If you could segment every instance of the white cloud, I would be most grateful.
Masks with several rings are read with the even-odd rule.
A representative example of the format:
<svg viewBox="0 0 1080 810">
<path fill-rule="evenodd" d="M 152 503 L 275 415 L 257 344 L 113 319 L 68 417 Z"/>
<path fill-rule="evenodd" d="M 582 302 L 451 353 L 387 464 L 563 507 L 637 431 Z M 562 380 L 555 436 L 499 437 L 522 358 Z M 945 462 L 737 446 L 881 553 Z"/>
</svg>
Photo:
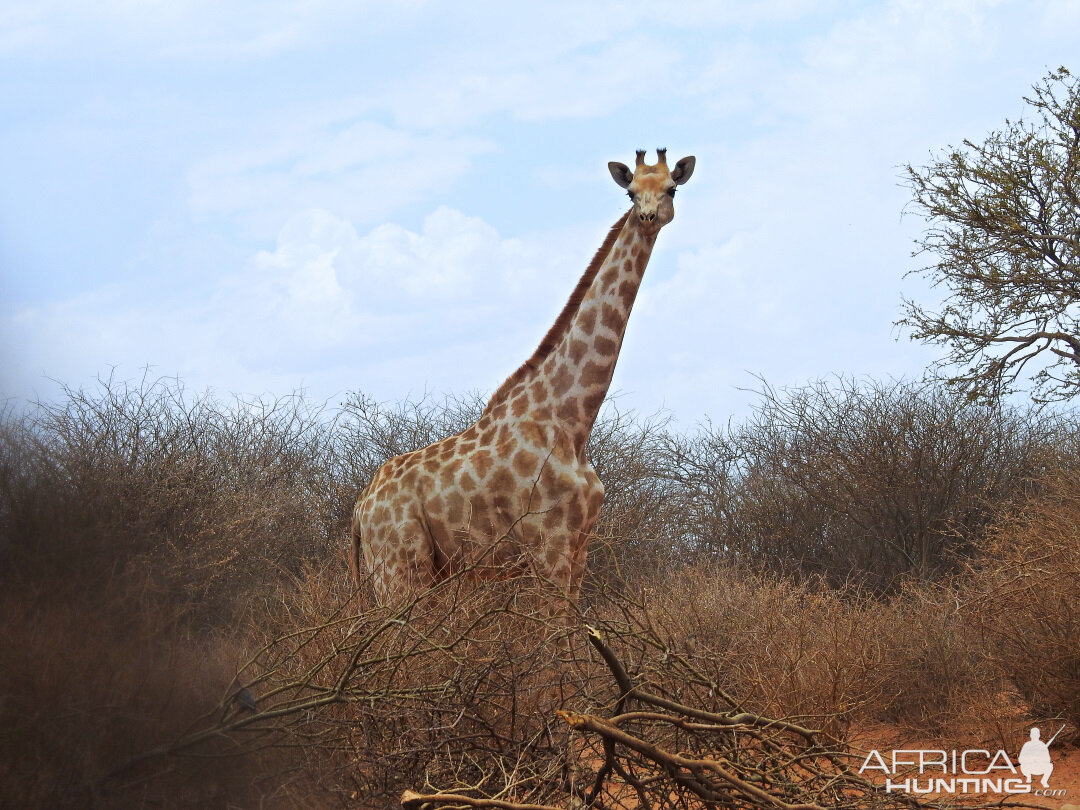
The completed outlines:
<svg viewBox="0 0 1080 810">
<path fill-rule="evenodd" d="M 242 327 L 223 337 L 223 345 L 236 346 L 251 363 L 282 363 L 291 357 L 298 371 L 324 357 L 339 363 L 352 356 L 361 367 L 369 351 L 388 357 L 426 353 L 434 342 L 442 345 L 481 339 L 497 343 L 502 335 L 518 333 L 537 284 L 552 273 L 566 270 L 562 254 L 548 255 L 542 246 L 504 238 L 482 220 L 442 206 L 426 217 L 418 233 L 393 224 L 382 224 L 360 237 L 351 224 L 324 211 L 310 210 L 292 219 L 281 231 L 275 251 L 258 253 L 245 271 L 222 288 L 214 305 L 217 310 L 247 312 L 238 320 Z"/>
<path fill-rule="evenodd" d="M 0 11 L 0 52 L 46 56 L 81 56 L 123 53 L 151 59 L 168 58 L 261 58 L 301 48 L 310 48 L 341 35 L 345 28 L 359 24 L 372 33 L 409 21 L 427 3 L 422 0 L 392 3 L 327 0 L 314 4 L 301 0 L 271 0 L 221 3 L 214 0 L 107 0 L 89 3 L 78 0 L 10 0 Z"/>
<path fill-rule="evenodd" d="M 602 166 L 615 149 L 662 145 L 699 157 L 696 177 L 679 195 L 679 218 L 660 240 L 615 385 L 690 412 L 723 412 L 731 386 L 753 384 L 744 371 L 761 372 L 779 386 L 835 372 L 917 373 L 922 362 L 891 340 L 912 235 L 920 223 L 898 221 L 907 195 L 898 185 L 899 167 L 961 138 L 979 136 L 1022 108 L 1021 93 L 1074 49 L 1079 21 L 1076 2 L 839 2 L 688 3 L 662 18 L 654 2 L 529 6 L 490 2 L 421 6 L 286 2 L 214 4 L 207 1 L 83 3 L 43 1 L 0 8 L 0 53 L 31 56 L 14 65 L 12 106 L 37 125 L 9 153 L 49 167 L 60 157 L 55 196 L 79 200 L 61 213 L 40 193 L 17 238 L 23 255 L 33 252 L 36 225 L 51 238 L 100 198 L 117 198 L 97 239 L 86 237 L 58 259 L 78 268 L 90 251 L 115 250 L 94 267 L 160 265 L 166 253 L 172 289 L 190 281 L 191 293 L 179 301 L 105 277 L 86 281 L 100 292 L 59 301 L 47 267 L 29 305 L 10 305 L 2 333 L 13 359 L 3 381 L 49 372 L 63 378 L 147 363 L 228 389 L 287 390 L 302 381 L 328 389 L 374 386 L 389 399 L 424 388 L 491 388 L 534 347 L 603 234 L 610 185 Z M 119 165 L 133 177 L 161 163 L 180 168 L 150 175 L 134 201 L 181 200 L 155 214 L 168 236 L 123 233 Z M 68 175 L 102 162 L 77 158 L 89 130 L 65 113 L 53 118 L 38 109 L 67 110 L 71 99 L 108 106 L 107 124 L 92 140 L 113 160 L 73 196 Z M 89 79 L 39 96 L 61 74 Z M 84 60 L 82 73 L 48 64 L 71 56 Z"/>
<path fill-rule="evenodd" d="M 436 190 L 449 187 L 469 170 L 473 158 L 494 148 L 489 139 L 416 134 L 369 121 L 342 122 L 332 119 L 294 125 L 271 141 L 245 149 L 218 154 L 198 161 L 188 173 L 189 203 L 198 216 L 210 214 L 236 218 L 257 235 L 272 231 L 297 211 L 315 207 L 336 210 L 351 221 L 362 224 L 384 221 L 402 206 L 423 199 Z"/>
<path fill-rule="evenodd" d="M 183 306 L 170 306 L 166 301 L 138 301 L 131 289 L 112 285 L 93 292 L 41 305 L 8 310 L 0 318 L 0 346 L 6 347 L 8 354 L 0 372 L 0 396 L 16 399 L 49 398 L 55 391 L 54 380 L 76 387 L 90 383 L 98 374 L 108 374 L 111 367 L 121 367 L 130 376 L 148 364 L 159 364 L 164 374 L 179 373 L 182 377 L 198 380 L 201 369 L 214 352 L 205 331 L 199 329 L 190 309 Z"/>
<path fill-rule="evenodd" d="M 257 252 L 240 272 L 222 279 L 209 299 L 180 301 L 155 300 L 127 286 L 8 314 L 0 324 L 4 345 L 33 347 L 6 370 L 0 384 L 8 396 L 27 396 L 40 382 L 42 373 L 68 381 L 83 380 L 113 365 L 130 370 L 149 364 L 165 374 L 178 373 L 194 386 L 212 385 L 225 390 L 265 390 L 272 380 L 284 391 L 305 383 L 324 396 L 349 388 L 382 385 L 408 368 L 414 389 L 492 389 L 528 355 L 572 287 L 585 258 L 547 244 L 505 238 L 481 220 L 442 206 L 426 217 L 418 233 L 387 223 L 360 235 L 346 219 L 322 210 L 308 210 L 294 217 L 281 229 L 275 249 Z M 395 398 L 403 393 L 399 388 L 379 392 Z"/>
<path fill-rule="evenodd" d="M 622 107 L 646 104 L 642 114 L 651 118 L 665 113 L 652 108 L 665 98 L 656 91 L 671 84 L 681 55 L 678 49 L 654 37 L 627 37 L 587 51 L 567 52 L 555 47 L 530 48 L 506 60 L 506 65 L 463 66 L 430 66 L 392 84 L 378 98 L 378 106 L 391 110 L 397 122 L 406 127 L 456 129 L 470 125 L 489 115 L 504 113 L 518 120 L 533 122 L 561 119 L 601 118 Z"/>
<path fill-rule="evenodd" d="M 213 304 L 217 313 L 237 313 L 233 326 L 221 336 L 221 344 L 234 347 L 252 366 L 282 366 L 300 369 L 341 352 L 376 351 L 390 355 L 419 351 L 432 331 L 445 331 L 444 340 L 460 331 L 447 313 L 457 313 L 458 323 L 475 322 L 498 297 L 518 285 L 510 282 L 512 273 L 532 274 L 529 252 L 516 240 L 503 240 L 488 224 L 443 207 L 428 215 L 419 234 L 393 224 L 380 225 L 361 237 L 350 223 L 326 211 L 310 210 L 293 217 L 280 231 L 275 251 L 260 251 L 241 274 L 224 283 Z"/>
<path fill-rule="evenodd" d="M 583 4 L 555 1 L 537 7 L 486 0 L 467 0 L 447 6 L 424 0 L 397 0 L 393 3 L 347 0 L 269 0 L 221 3 L 210 0 L 103 0 L 91 4 L 77 0 L 9 0 L 0 7 L 0 53 L 52 57 L 122 55 L 150 60 L 261 59 L 299 51 L 317 51 L 343 42 L 361 48 L 391 37 L 407 46 L 411 63 L 425 51 L 443 52 L 446 40 L 462 39 L 469 47 L 455 52 L 453 60 L 474 66 L 488 66 L 498 75 L 517 70 L 536 73 L 537 58 L 560 62 L 569 51 L 611 41 L 642 25 L 657 31 L 690 30 L 704 25 L 747 27 L 801 19 L 831 5 L 794 0 L 749 3 L 683 3 L 676 14 L 660 17 L 655 4 L 639 0 Z M 639 62 L 647 58 L 647 51 L 636 55 Z"/>
</svg>

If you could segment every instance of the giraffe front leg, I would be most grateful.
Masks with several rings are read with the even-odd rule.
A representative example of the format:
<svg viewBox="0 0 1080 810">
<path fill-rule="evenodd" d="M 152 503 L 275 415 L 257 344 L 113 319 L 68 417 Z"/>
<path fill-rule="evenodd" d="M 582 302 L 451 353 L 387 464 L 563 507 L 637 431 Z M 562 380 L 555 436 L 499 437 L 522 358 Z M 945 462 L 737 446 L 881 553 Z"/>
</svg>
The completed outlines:
<svg viewBox="0 0 1080 810">
<path fill-rule="evenodd" d="M 593 536 L 593 530 L 599 518 L 604 499 L 604 487 L 590 467 L 589 487 L 583 495 L 583 504 L 584 518 L 572 536 L 573 548 L 570 590 L 570 596 L 576 606 L 587 565 L 588 546 Z"/>
<path fill-rule="evenodd" d="M 591 538 L 591 532 L 582 532 L 572 556 L 572 561 L 569 588 L 569 597 L 572 603 L 576 605 L 579 598 L 587 562 L 588 545 Z"/>
<path fill-rule="evenodd" d="M 585 562 L 584 543 L 577 541 L 579 532 L 560 532 L 557 538 L 547 537 L 544 560 L 549 566 L 544 578 L 550 587 L 545 607 L 550 634 L 556 637 L 553 652 L 555 656 L 548 676 L 559 707 L 575 709 L 579 696 L 578 689 L 572 677 L 566 677 L 573 669 L 573 661 L 580 660 L 580 651 L 575 652 L 574 628 L 577 623 L 577 598 Z M 566 789 L 572 793 L 588 783 L 585 779 L 590 772 L 587 762 L 589 747 L 587 740 L 564 726 L 559 741 L 563 747 L 562 778 Z"/>
<path fill-rule="evenodd" d="M 574 550 L 566 533 L 560 532 L 542 537 L 541 546 L 534 555 L 533 567 L 534 572 L 542 583 L 545 591 L 543 611 L 554 627 L 561 630 L 570 626 L 573 622 L 574 610 L 573 582 L 574 566 Z"/>
</svg>

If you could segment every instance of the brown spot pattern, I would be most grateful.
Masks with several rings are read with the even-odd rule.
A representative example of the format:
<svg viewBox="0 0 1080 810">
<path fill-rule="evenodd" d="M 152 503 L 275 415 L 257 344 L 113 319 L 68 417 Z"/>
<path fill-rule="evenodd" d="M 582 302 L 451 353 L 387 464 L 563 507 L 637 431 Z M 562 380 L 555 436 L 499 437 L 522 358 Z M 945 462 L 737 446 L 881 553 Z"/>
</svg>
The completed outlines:
<svg viewBox="0 0 1080 810">
<path fill-rule="evenodd" d="M 479 421 L 456 436 L 387 461 L 361 495 L 354 512 L 353 543 L 361 543 L 380 601 L 422 587 L 480 554 L 507 531 L 513 532 L 513 542 L 497 551 L 506 575 L 520 573 L 524 558 L 530 558 L 573 599 L 584 564 L 588 535 L 603 504 L 603 488 L 581 451 L 605 395 L 625 327 L 655 235 L 637 231 L 636 220 L 625 215 L 613 227 L 550 330 L 532 356 L 506 380 L 487 405 Z M 663 180 L 667 167 L 651 169 Z"/>
<path fill-rule="evenodd" d="M 557 399 L 563 397 L 568 392 L 574 381 L 574 376 L 570 369 L 565 365 L 559 365 L 554 375 L 551 380 L 553 397 Z"/>
</svg>

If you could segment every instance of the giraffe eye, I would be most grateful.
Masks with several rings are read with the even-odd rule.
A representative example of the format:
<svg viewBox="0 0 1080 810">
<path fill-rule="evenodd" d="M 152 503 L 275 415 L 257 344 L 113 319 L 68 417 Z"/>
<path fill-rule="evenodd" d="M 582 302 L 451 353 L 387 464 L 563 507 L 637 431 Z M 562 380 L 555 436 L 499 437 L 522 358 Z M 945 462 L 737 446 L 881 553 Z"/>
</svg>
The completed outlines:
<svg viewBox="0 0 1080 810">
<path fill-rule="evenodd" d="M 635 193 L 632 191 L 628 191 L 627 193 L 629 198 L 633 201 L 636 197 Z"/>
<path fill-rule="evenodd" d="M 667 190 L 667 194 L 672 197 L 675 196 L 675 195 L 677 188 L 676 186 L 673 186 Z"/>
</svg>

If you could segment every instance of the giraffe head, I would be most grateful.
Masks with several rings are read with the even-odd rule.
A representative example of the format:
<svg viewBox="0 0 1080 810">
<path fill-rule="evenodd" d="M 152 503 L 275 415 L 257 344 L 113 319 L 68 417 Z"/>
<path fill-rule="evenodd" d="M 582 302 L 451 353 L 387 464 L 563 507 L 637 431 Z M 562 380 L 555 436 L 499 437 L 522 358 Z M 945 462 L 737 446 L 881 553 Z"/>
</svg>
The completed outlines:
<svg viewBox="0 0 1080 810">
<path fill-rule="evenodd" d="M 693 156 L 681 158 L 670 171 L 666 161 L 666 149 L 657 149 L 658 163 L 652 166 L 645 164 L 645 150 L 636 151 L 636 166 L 632 172 L 624 163 L 610 162 L 608 167 L 616 183 L 627 191 L 633 203 L 631 217 L 635 217 L 643 228 L 654 233 L 672 220 L 674 216 L 673 199 L 677 186 L 686 182 L 694 171 L 696 160 Z"/>
</svg>

